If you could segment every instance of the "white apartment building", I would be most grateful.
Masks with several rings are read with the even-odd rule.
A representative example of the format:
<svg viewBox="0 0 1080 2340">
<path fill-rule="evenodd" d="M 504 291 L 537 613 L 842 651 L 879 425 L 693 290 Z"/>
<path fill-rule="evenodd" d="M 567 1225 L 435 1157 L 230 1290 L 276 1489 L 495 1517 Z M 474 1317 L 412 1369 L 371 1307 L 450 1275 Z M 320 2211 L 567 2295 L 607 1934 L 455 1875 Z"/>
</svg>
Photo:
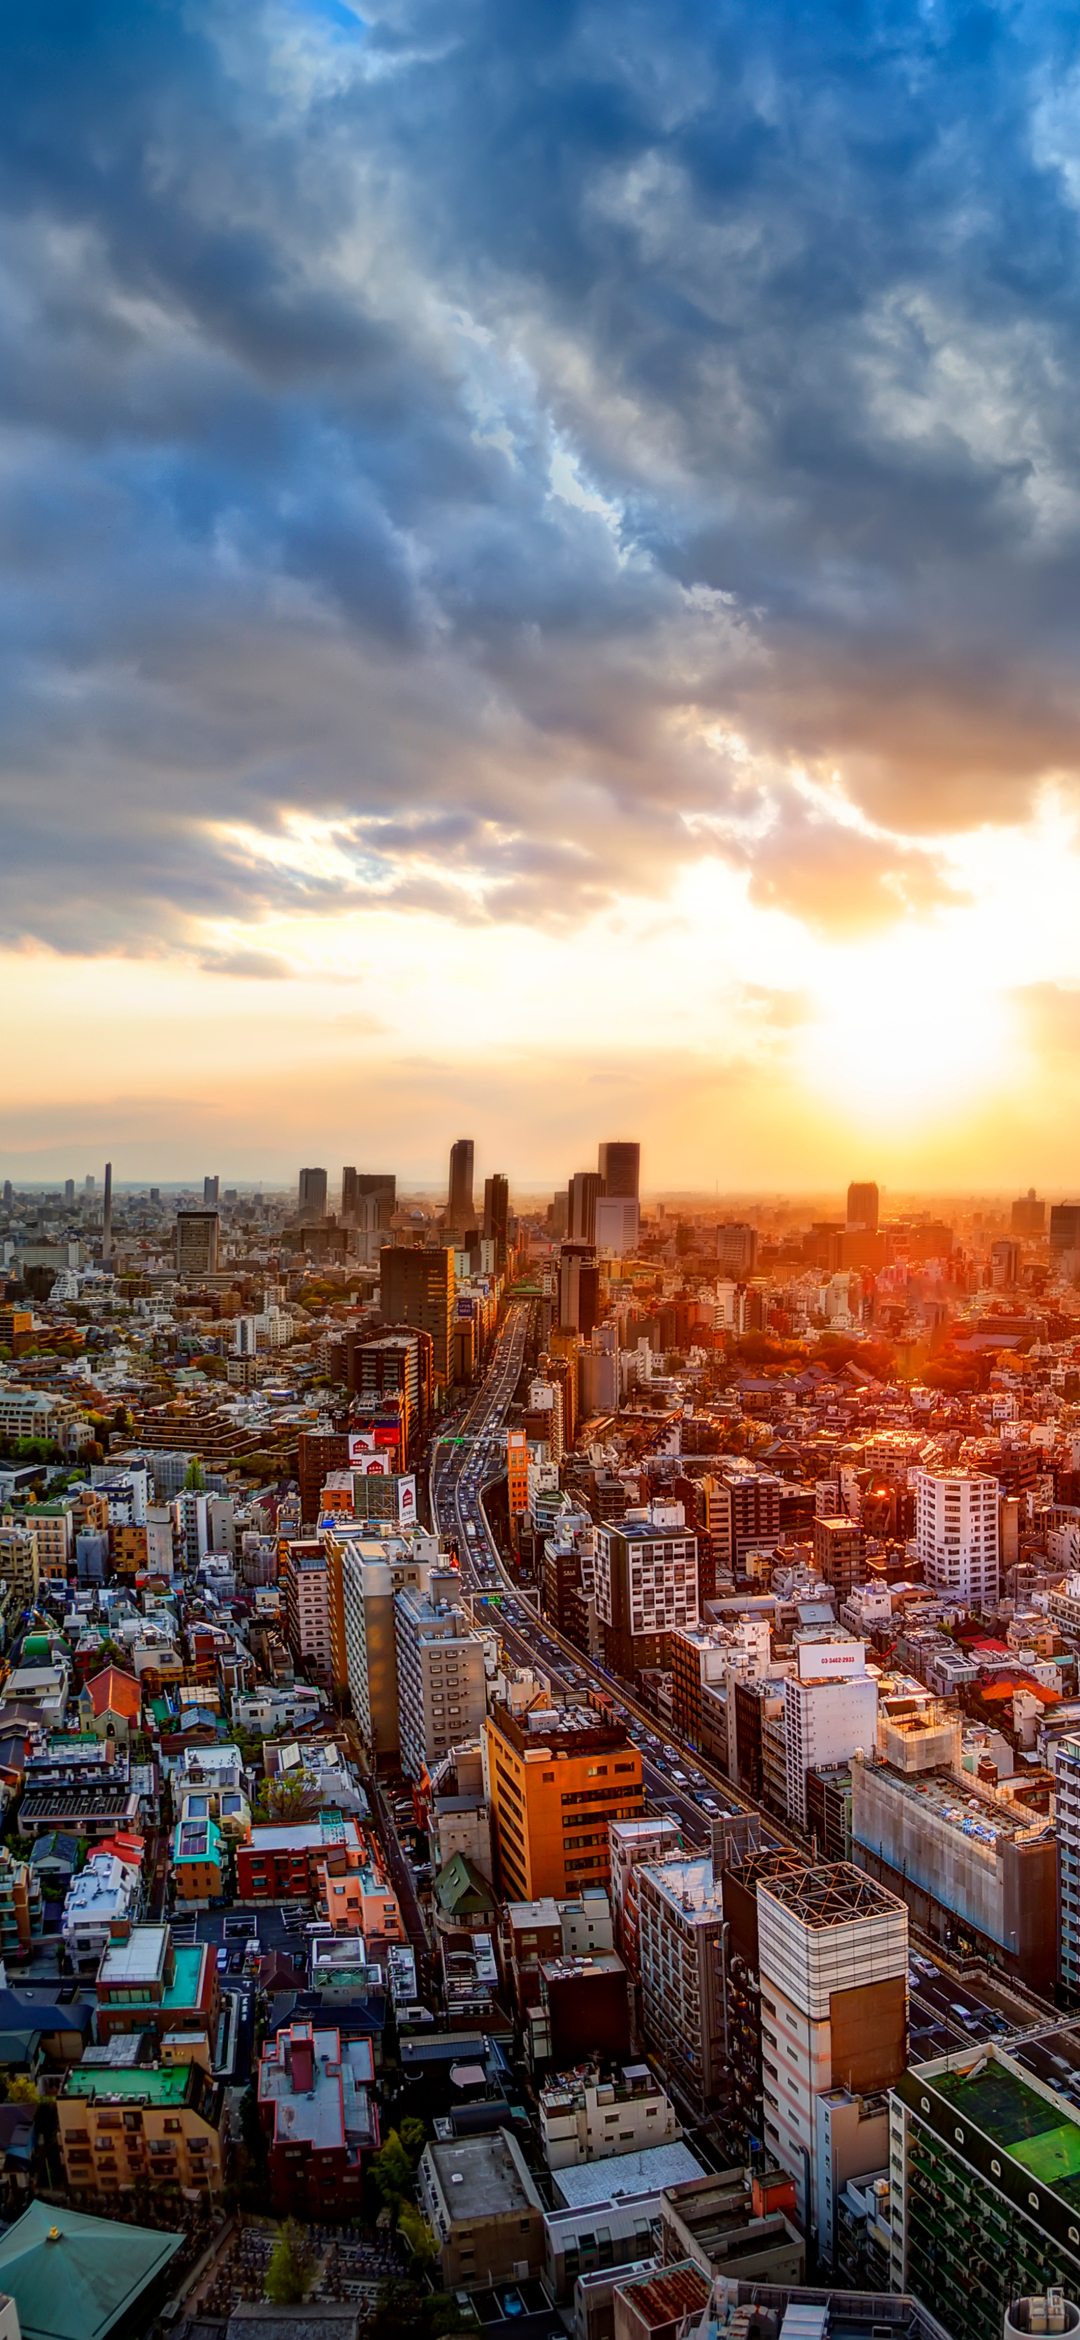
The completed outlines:
<svg viewBox="0 0 1080 2340">
<path fill-rule="evenodd" d="M 904 1903 L 846 1862 L 758 1881 L 757 1900 L 765 2144 L 796 2180 L 799 2222 L 827 2261 L 833 2256 L 837 2200 L 848 2180 L 876 2173 L 889 2165 L 888 2090 L 907 2067 L 908 1916 Z"/>
<path fill-rule="evenodd" d="M 999 1594 L 999 1488 L 997 1480 L 968 1471 L 942 1475 L 921 1471 L 916 1474 L 916 1550 L 930 1589 L 972 1607 L 993 1607 Z"/>
<path fill-rule="evenodd" d="M 687 1532 L 682 1504 L 652 1504 L 645 1515 L 597 1525 L 595 1535 L 594 1582 L 597 1618 L 604 1632 L 609 1665 L 628 1675 L 633 1669 L 632 1642 L 642 1636 L 658 1636 L 699 1623 L 698 1551 L 696 1534 Z"/>
<path fill-rule="evenodd" d="M 1061 1981 L 1071 2003 L 1080 1999 L 1080 1738 L 1067 1737 L 1057 1742 L 1054 1760 L 1056 1791 L 1056 1829 L 1059 1869 L 1060 1946 Z"/>
<path fill-rule="evenodd" d="M 784 1679 L 784 1744 L 786 1803 L 789 1816 L 802 1829 L 807 1825 L 807 1773 L 813 1768 L 849 1760 L 858 1749 L 873 1750 L 877 1742 L 877 1680 L 865 1671 L 865 1643 L 833 1640 L 799 1645 L 797 1673 Z"/>
<path fill-rule="evenodd" d="M 539 2114 L 541 2141 L 549 2170 L 556 2170 L 676 2141 L 683 2133 L 671 2101 L 646 2063 L 624 2067 L 619 2079 L 601 2078 L 598 2072 L 583 2077 L 574 2073 L 552 2080 L 540 2093 Z"/>
<path fill-rule="evenodd" d="M 0 1381 L 0 1432 L 15 1438 L 32 1437 L 49 1439 L 57 1437 L 57 1425 L 72 1409 L 43 1392 L 26 1389 Z"/>
<path fill-rule="evenodd" d="M 394 1601 L 401 1767 L 412 1777 L 430 1770 L 455 1746 L 478 1738 L 487 1709 L 483 1638 L 470 1629 L 463 1614 L 446 1596 L 460 1587 L 457 1574 L 431 1572 L 428 1593 L 417 1587 L 404 1588 Z"/>
<path fill-rule="evenodd" d="M 608 1822 L 610 1853 L 610 1887 L 614 1921 L 614 1945 L 635 1982 L 640 1982 L 638 1872 L 643 1865 L 660 1862 L 681 1849 L 681 1829 L 679 1821 L 670 1815 Z"/>
<path fill-rule="evenodd" d="M 140 1891 L 140 1871 L 114 1854 L 99 1852 L 90 1854 L 82 1870 L 71 1880 L 64 1903 L 62 1933 L 66 1950 L 76 1963 L 99 1959 L 109 1943 L 113 1920 L 137 1917 Z"/>
<path fill-rule="evenodd" d="M 327 1552 L 318 1540 L 300 1540 L 286 1544 L 283 1569 L 287 1637 L 294 1655 L 314 1666 L 323 1682 L 331 1682 L 333 1671 L 331 1623 L 330 1571 Z"/>
</svg>

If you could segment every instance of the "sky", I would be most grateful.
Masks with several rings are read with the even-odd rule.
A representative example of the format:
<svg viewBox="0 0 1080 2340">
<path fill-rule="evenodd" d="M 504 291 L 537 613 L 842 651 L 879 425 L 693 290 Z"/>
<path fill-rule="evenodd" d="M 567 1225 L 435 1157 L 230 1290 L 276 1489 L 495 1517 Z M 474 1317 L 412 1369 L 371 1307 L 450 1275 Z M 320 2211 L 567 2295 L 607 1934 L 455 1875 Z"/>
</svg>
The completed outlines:
<svg viewBox="0 0 1080 2340">
<path fill-rule="evenodd" d="M 1080 439 L 1080 23 L 1065 6 L 808 0 L 528 0 L 528 5 L 334 0 L 39 0 L 7 15 L 0 72 L 0 992 L 5 1002 L 0 1165 L 12 1177 L 81 1175 L 111 1153 L 118 1177 L 288 1177 L 300 1161 L 395 1167 L 405 1181 L 437 1178 L 455 1135 L 474 1134 L 478 1166 L 535 1186 L 592 1163 L 599 1138 L 640 1137 L 645 1186 L 803 1190 L 861 1175 L 909 1185 L 1080 1186 Z"/>
</svg>

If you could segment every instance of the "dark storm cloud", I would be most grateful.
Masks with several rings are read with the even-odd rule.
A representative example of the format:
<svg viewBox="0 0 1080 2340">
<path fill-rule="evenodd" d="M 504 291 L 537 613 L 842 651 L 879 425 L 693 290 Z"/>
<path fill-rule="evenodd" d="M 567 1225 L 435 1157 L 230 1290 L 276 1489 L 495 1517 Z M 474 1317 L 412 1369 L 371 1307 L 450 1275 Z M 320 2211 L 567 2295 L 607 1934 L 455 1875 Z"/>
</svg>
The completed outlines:
<svg viewBox="0 0 1080 2340">
<path fill-rule="evenodd" d="M 413 0 L 353 19 L 345 8 L 44 3 L 10 20 L 0 90 L 0 716 L 5 931 L 69 948 L 167 949 L 204 916 L 253 923 L 277 908 L 437 907 L 456 917 L 572 920 L 619 890 L 662 887 L 680 859 L 716 847 L 751 865 L 757 896 L 845 930 L 943 898 L 934 855 L 910 840 L 971 822 L 1020 817 L 1045 774 L 1071 785 L 1080 762 L 1074 640 L 1080 608 L 1080 481 L 1076 437 L 1080 73 L 1072 15 L 1056 7 L 538 4 L 437 9 Z M 807 809 L 795 766 L 861 804 L 873 828 Z M 272 975 L 275 961 L 224 953 L 215 964 Z"/>
</svg>

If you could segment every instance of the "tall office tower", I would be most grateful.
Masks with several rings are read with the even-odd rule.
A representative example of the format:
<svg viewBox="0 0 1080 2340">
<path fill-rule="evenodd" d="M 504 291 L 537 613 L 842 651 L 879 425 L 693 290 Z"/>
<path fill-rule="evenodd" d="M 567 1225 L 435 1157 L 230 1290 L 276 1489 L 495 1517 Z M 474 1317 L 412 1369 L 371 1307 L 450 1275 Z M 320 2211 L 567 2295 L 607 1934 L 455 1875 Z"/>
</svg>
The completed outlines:
<svg viewBox="0 0 1080 2340">
<path fill-rule="evenodd" d="M 107 1162 L 105 1168 L 103 1211 L 102 1261 L 109 1262 L 112 1254 L 112 1163 Z"/>
<path fill-rule="evenodd" d="M 381 1311 L 385 1324 L 416 1326 L 431 1335 L 433 1376 L 436 1387 L 446 1390 L 451 1385 L 453 1369 L 452 1346 L 455 1281 L 453 1251 L 447 1247 L 413 1248 L 389 1245 L 379 1255 Z"/>
<path fill-rule="evenodd" d="M 848 1231 L 876 1233 L 879 1225 L 879 1189 L 875 1182 L 854 1182 L 848 1185 L 846 1227 Z"/>
<path fill-rule="evenodd" d="M 808 2236 L 815 2230 L 819 2256 L 830 2262 L 834 2256 L 837 2205 L 846 2181 L 889 2168 L 889 2089 L 905 2074 L 907 2055 L 908 1914 L 904 1903 L 852 1865 L 841 1862 L 758 1879 L 756 1888 L 765 2145 L 796 2180 L 799 2223 Z"/>
<path fill-rule="evenodd" d="M 587 1340 L 599 1320 L 599 1273 L 592 1245 L 567 1243 L 561 1247 L 559 1272 L 560 1280 L 559 1324 L 581 1333 Z"/>
<path fill-rule="evenodd" d="M 1014 1236 L 1034 1238 L 1044 1235 L 1046 1228 L 1046 1202 L 1037 1198 L 1036 1192 L 1033 1188 L 1028 1190 L 1027 1195 L 1014 1201 L 1011 1208 L 1011 1232 Z"/>
<path fill-rule="evenodd" d="M 75 1182 L 73 1178 L 69 1178 L 65 1181 L 64 1200 L 66 1207 L 73 1207 L 75 1199 Z"/>
<path fill-rule="evenodd" d="M 607 1888 L 609 1867 L 608 1820 L 641 1818 L 643 1802 L 641 1756 L 621 1724 L 602 1722 L 590 1708 L 534 1709 L 521 1714 L 496 1701 L 485 1721 L 487 1770 L 502 1892 L 510 1900 L 533 1900 L 546 1896 L 563 1897 L 588 1884 Z"/>
<path fill-rule="evenodd" d="M 471 1630 L 464 1613 L 452 1600 L 461 1583 L 456 1571 L 431 1572 L 429 1591 L 407 1586 L 395 1595 L 395 1629 L 401 1762 L 406 1774 L 418 1780 L 425 1770 L 430 1774 L 452 1748 L 475 1740 L 482 1727 L 487 1703 L 483 1637 Z"/>
<path fill-rule="evenodd" d="M 637 1250 L 639 1239 L 639 1207 L 636 1200 L 602 1195 L 597 1196 L 594 1217 L 594 1238 L 597 1249 L 621 1259 Z"/>
<path fill-rule="evenodd" d="M 474 1178 L 474 1140 L 463 1138 L 455 1142 L 451 1148 L 448 1193 L 448 1222 L 454 1229 L 463 1232 L 474 1224 L 473 1182 Z"/>
<path fill-rule="evenodd" d="M 640 1147 L 639 1142 L 616 1141 L 600 1144 L 598 1156 L 598 1171 L 604 1195 L 613 1199 L 639 1201 Z"/>
<path fill-rule="evenodd" d="M 86 1195 L 93 1195 L 96 1190 L 96 1180 L 93 1174 L 87 1174 L 84 1183 L 84 1191 Z"/>
<path fill-rule="evenodd" d="M 357 1409 L 358 1419 L 391 1394 L 399 1398 L 403 1441 L 402 1468 L 426 1435 L 431 1411 L 433 1369 L 431 1336 L 417 1328 L 386 1328 L 380 1333 L 348 1333 L 346 1347 L 346 1376 L 349 1389 L 361 1402 Z"/>
<path fill-rule="evenodd" d="M 569 1221 L 568 1231 L 570 1242 L 595 1243 L 596 1225 L 596 1203 L 602 1189 L 599 1173 L 580 1172 L 573 1175 L 569 1183 L 568 1200 Z"/>
<path fill-rule="evenodd" d="M 1062 1262 L 1069 1254 L 1080 1258 L 1080 1205 L 1067 1203 L 1051 1206 L 1049 1242 L 1052 1261 Z"/>
<path fill-rule="evenodd" d="M 176 1228 L 176 1271 L 182 1279 L 195 1278 L 216 1272 L 218 1259 L 218 1216 L 217 1211 L 192 1210 L 178 1212 Z"/>
<path fill-rule="evenodd" d="M 301 1168 L 299 1175 L 298 1198 L 299 1213 L 302 1220 L 308 1222 L 325 1219 L 327 1214 L 327 1172 L 325 1168 Z"/>
<path fill-rule="evenodd" d="M 1000 1489 L 995 1479 L 961 1471 L 944 1476 L 922 1471 L 916 1474 L 916 1551 L 930 1590 L 971 1606 L 989 1608 L 996 1603 L 999 1593 L 999 1515 Z"/>
<path fill-rule="evenodd" d="M 357 1172 L 355 1166 L 343 1167 L 342 1176 L 341 1212 L 343 1219 L 348 1220 L 354 1217 L 356 1213 L 358 1197 L 357 1190 Z"/>
<path fill-rule="evenodd" d="M 629 1679 L 642 1667 L 667 1666 L 669 1659 L 668 1636 L 697 1624 L 699 1613 L 696 1534 L 686 1530 L 683 1506 L 669 1502 L 651 1504 L 649 1518 L 597 1525 L 595 1531 L 594 1584 L 597 1621 L 600 1625 L 606 1666 L 613 1672 Z"/>
<path fill-rule="evenodd" d="M 483 1238 L 496 1244 L 496 1272 L 505 1272 L 508 1250 L 509 1199 L 508 1178 L 503 1174 L 496 1173 L 485 1180 Z"/>
<path fill-rule="evenodd" d="M 752 1276 L 755 1270 L 758 1238 L 756 1229 L 750 1223 L 732 1222 L 718 1225 L 716 1247 L 718 1262 L 731 1274 L 738 1278 Z"/>
<path fill-rule="evenodd" d="M 204 1190 L 203 1199 L 204 1207 L 217 1207 L 219 1200 L 219 1175 L 204 1175 Z"/>
</svg>

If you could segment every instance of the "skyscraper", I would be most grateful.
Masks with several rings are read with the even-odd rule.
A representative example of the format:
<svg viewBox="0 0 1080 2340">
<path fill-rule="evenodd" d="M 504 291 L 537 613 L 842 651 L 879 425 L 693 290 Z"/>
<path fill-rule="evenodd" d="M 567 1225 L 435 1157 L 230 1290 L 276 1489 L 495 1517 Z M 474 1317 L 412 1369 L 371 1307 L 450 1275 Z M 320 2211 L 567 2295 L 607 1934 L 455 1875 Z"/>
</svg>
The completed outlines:
<svg viewBox="0 0 1080 2340">
<path fill-rule="evenodd" d="M 599 1173 L 578 1172 L 570 1179 L 568 1194 L 568 1237 L 570 1241 L 591 1244 L 595 1242 L 596 1202 L 603 1189 Z"/>
<path fill-rule="evenodd" d="M 879 1190 L 876 1182 L 853 1182 L 848 1187 L 846 1225 L 848 1231 L 875 1234 L 879 1229 Z"/>
<path fill-rule="evenodd" d="M 599 1273 L 593 1246 L 564 1244 L 560 1252 L 559 1324 L 582 1334 L 587 1340 L 599 1320 Z"/>
<path fill-rule="evenodd" d="M 446 1389 L 452 1380 L 452 1330 L 455 1280 L 453 1251 L 446 1247 L 414 1248 L 393 1245 L 385 1247 L 379 1257 L 381 1314 L 386 1324 L 415 1326 L 431 1335 L 433 1376 L 436 1386 Z"/>
<path fill-rule="evenodd" d="M 600 1144 L 597 1166 L 605 1195 L 610 1198 L 639 1201 L 640 1143 L 628 1141 L 614 1141 Z"/>
<path fill-rule="evenodd" d="M 204 1190 L 203 1199 L 204 1207 L 211 1208 L 217 1206 L 219 1201 L 219 1175 L 204 1175 Z"/>
<path fill-rule="evenodd" d="M 496 1264 L 499 1272 L 503 1272 L 506 1266 L 508 1243 L 509 1196 L 507 1176 L 496 1173 L 485 1180 L 483 1237 L 496 1244 Z"/>
<path fill-rule="evenodd" d="M 105 1168 L 103 1212 L 102 1259 L 105 1264 L 111 1259 L 112 1251 L 112 1167 L 111 1162 L 107 1162 Z"/>
<path fill-rule="evenodd" d="M 299 1175 L 298 1202 L 300 1218 L 305 1221 L 322 1220 L 327 1216 L 327 1172 L 325 1168 L 302 1168 Z"/>
<path fill-rule="evenodd" d="M 473 1180 L 474 1176 L 474 1141 L 462 1137 L 451 1147 L 448 1198 L 448 1221 L 454 1229 L 463 1232 L 474 1224 Z"/>
<path fill-rule="evenodd" d="M 180 1278 L 193 1278 L 216 1272 L 218 1253 L 218 1213 L 213 1210 L 190 1210 L 178 1212 L 176 1231 L 176 1264 Z"/>
<path fill-rule="evenodd" d="M 65 1207 L 74 1207 L 75 1197 L 75 1182 L 73 1178 L 68 1178 L 65 1182 L 64 1195 Z"/>
<path fill-rule="evenodd" d="M 920 1470 L 916 1476 L 916 1547 L 927 1585 L 935 1594 L 977 1607 L 991 1608 L 999 1596 L 999 1485 L 995 1478 L 957 1469 L 946 1475 Z"/>
</svg>

